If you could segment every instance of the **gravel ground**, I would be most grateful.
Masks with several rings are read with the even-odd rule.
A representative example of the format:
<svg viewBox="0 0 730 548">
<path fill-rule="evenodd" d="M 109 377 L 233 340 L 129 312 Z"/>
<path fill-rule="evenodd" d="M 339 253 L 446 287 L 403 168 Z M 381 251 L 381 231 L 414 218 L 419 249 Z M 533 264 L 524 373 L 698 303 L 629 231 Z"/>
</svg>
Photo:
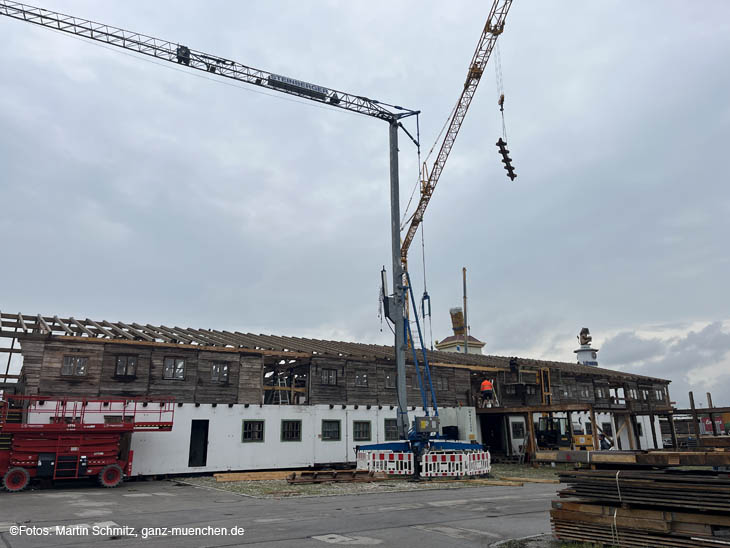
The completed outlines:
<svg viewBox="0 0 730 548">
<path fill-rule="evenodd" d="M 396 480 L 356 483 L 289 484 L 284 480 L 258 480 L 230 482 L 217 482 L 212 475 L 186 478 L 180 482 L 203 487 L 207 487 L 258 498 L 282 498 L 316 496 L 324 496 L 395 492 L 429 489 L 451 489 L 471 487 L 482 487 L 486 484 L 480 482 L 439 480 L 413 482 L 404 480 Z M 505 476 L 548 479 L 557 479 L 557 472 L 562 468 L 545 466 L 538 467 L 514 465 L 494 464 L 490 478 L 498 479 Z"/>
</svg>

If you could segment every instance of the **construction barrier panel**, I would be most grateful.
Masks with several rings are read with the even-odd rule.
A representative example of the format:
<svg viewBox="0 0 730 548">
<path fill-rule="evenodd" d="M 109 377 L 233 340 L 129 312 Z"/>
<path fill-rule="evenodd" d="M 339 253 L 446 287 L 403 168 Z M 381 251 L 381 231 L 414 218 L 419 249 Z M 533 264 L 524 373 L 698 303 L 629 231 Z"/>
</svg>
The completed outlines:
<svg viewBox="0 0 730 548">
<path fill-rule="evenodd" d="M 390 475 L 411 475 L 414 473 L 413 464 L 413 453 L 407 452 L 379 451 L 359 451 L 357 455 L 357 469 L 362 470 L 367 470 L 373 472 L 383 472 Z"/>
<path fill-rule="evenodd" d="M 476 452 L 468 453 L 469 458 L 469 462 L 468 466 L 470 471 L 470 475 L 485 475 L 489 473 L 491 469 L 490 453 L 487 451 L 478 451 Z"/>
<path fill-rule="evenodd" d="M 421 476 L 426 477 L 461 477 L 469 475 L 469 454 L 462 452 L 430 452 L 423 455 L 421 461 Z"/>
</svg>

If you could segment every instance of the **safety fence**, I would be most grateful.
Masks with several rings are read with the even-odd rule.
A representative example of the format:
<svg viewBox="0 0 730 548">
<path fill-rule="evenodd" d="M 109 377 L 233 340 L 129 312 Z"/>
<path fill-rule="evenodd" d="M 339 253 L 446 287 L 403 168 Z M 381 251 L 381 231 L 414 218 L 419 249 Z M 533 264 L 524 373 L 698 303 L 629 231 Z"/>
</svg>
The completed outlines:
<svg viewBox="0 0 730 548">
<path fill-rule="evenodd" d="M 413 453 L 405 452 L 395 452 L 386 450 L 384 451 L 359 451 L 357 454 L 357 469 L 375 472 L 383 472 L 390 475 L 413 475 L 414 471 L 413 466 Z"/>
<path fill-rule="evenodd" d="M 421 477 L 461 477 L 478 476 L 488 474 L 490 470 L 490 456 L 488 451 L 472 451 L 468 452 L 450 451 L 443 451 L 439 452 L 430 452 L 423 455 L 420 463 Z M 357 456 L 357 469 L 396 475 L 413 475 L 413 453 L 407 452 L 379 451 L 358 451 Z"/>
</svg>

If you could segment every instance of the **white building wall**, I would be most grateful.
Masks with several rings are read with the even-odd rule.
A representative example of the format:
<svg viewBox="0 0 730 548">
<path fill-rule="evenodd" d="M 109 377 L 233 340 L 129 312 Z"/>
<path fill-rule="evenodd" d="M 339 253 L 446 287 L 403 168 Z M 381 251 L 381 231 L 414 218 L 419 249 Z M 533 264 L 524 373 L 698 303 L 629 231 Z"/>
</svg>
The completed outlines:
<svg viewBox="0 0 730 548">
<path fill-rule="evenodd" d="M 298 406 L 294 405 L 235 406 L 219 405 L 214 408 L 210 405 L 183 404 L 175 409 L 175 419 L 172 432 L 135 432 L 132 437 L 132 448 L 134 452 L 133 475 L 146 475 L 304 467 L 328 463 L 356 462 L 354 446 L 385 442 L 384 419 L 396 419 L 396 409 L 359 406 L 356 410 L 352 405 L 343 410 L 341 405 L 330 409 L 329 405 Z M 191 425 L 194 419 L 209 420 L 207 463 L 202 467 L 188 467 Z M 442 426 L 458 425 L 461 438 L 471 442 L 470 435 L 477 435 L 476 413 L 473 407 L 439 409 Z M 264 442 L 242 442 L 242 420 L 264 420 Z M 302 442 L 282 442 L 280 437 L 282 420 L 302 420 Z M 321 420 L 341 420 L 341 439 L 337 441 L 322 441 L 321 436 Z M 356 420 L 371 420 L 371 441 L 354 442 L 351 423 Z M 421 410 L 409 413 L 410 420 L 423 414 Z"/>
</svg>

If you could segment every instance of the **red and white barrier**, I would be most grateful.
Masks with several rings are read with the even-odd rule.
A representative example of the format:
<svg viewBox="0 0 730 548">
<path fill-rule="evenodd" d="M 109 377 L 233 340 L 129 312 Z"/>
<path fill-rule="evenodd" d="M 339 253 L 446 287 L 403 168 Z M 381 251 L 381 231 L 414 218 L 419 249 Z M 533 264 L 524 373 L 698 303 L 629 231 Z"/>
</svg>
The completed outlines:
<svg viewBox="0 0 730 548">
<path fill-rule="evenodd" d="M 462 452 L 431 452 L 423 455 L 421 461 L 421 476 L 426 477 L 460 477 L 469 475 L 468 471 L 469 455 Z"/>
<path fill-rule="evenodd" d="M 375 472 L 383 472 L 390 475 L 413 475 L 414 471 L 413 466 L 413 453 L 405 452 L 381 451 L 359 451 L 357 455 L 357 469 Z"/>
<path fill-rule="evenodd" d="M 478 451 L 476 452 L 468 453 L 469 459 L 469 463 L 470 475 L 484 475 L 489 473 L 491 469 L 491 464 L 490 453 L 487 451 Z"/>
</svg>

